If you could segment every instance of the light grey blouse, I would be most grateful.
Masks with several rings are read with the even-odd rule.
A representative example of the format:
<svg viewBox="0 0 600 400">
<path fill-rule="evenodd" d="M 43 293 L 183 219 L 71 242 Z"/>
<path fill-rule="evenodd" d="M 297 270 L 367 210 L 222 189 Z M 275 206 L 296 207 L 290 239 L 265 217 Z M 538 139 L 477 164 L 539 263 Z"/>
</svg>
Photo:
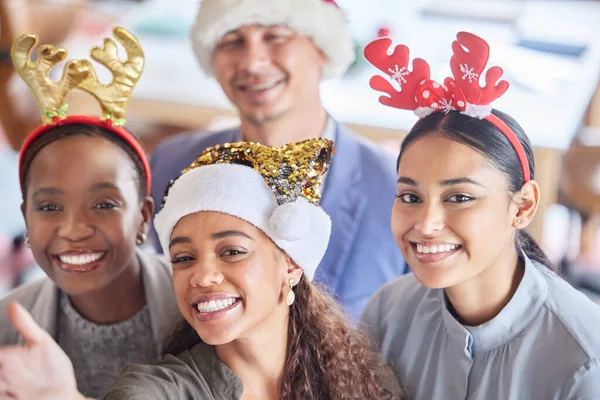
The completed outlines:
<svg viewBox="0 0 600 400">
<path fill-rule="evenodd" d="M 495 318 L 479 326 L 471 327 L 460 324 L 449 311 L 443 289 L 429 289 L 422 286 L 411 273 L 388 283 L 373 296 L 364 312 L 362 320 L 371 338 L 399 378 L 408 399 L 421 399 L 552 400 L 567 399 L 600 400 L 600 308 L 543 265 L 535 265 L 525 256 L 525 272 L 517 290 L 511 300 Z"/>
</svg>

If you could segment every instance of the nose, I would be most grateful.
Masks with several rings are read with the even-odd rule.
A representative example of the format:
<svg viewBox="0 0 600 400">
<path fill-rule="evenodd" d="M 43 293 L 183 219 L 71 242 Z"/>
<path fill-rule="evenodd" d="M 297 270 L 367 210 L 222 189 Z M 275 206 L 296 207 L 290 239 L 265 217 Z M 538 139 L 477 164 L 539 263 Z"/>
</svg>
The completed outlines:
<svg viewBox="0 0 600 400">
<path fill-rule="evenodd" d="M 207 287 L 221 284 L 224 280 L 224 276 L 216 265 L 211 265 L 207 262 L 203 262 L 201 266 L 199 262 L 195 267 L 194 271 L 190 279 L 190 286 L 195 287 Z"/>
<path fill-rule="evenodd" d="M 95 234 L 95 227 L 87 220 L 84 212 L 77 211 L 64 211 L 64 218 L 60 223 L 58 229 L 58 236 L 70 241 L 76 242 L 88 239 Z"/>
<path fill-rule="evenodd" d="M 255 37 L 250 37 L 246 39 L 242 52 L 239 65 L 241 70 L 249 74 L 255 74 L 263 72 L 268 66 L 270 62 L 270 53 L 267 44 L 262 39 Z"/>
<path fill-rule="evenodd" d="M 429 235 L 443 230 L 445 225 L 444 220 L 444 214 L 443 209 L 440 204 L 433 204 L 425 205 L 419 212 L 415 225 L 415 229 L 425 235 Z"/>
</svg>

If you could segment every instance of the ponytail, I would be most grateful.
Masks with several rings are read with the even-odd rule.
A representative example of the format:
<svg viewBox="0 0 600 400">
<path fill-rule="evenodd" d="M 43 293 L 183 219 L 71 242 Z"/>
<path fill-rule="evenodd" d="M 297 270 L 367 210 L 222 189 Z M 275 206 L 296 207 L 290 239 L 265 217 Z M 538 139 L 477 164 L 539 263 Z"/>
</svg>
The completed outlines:
<svg viewBox="0 0 600 400">
<path fill-rule="evenodd" d="M 555 268 L 552 263 L 538 244 L 531 235 L 526 232 L 522 230 L 517 230 L 515 237 L 515 246 L 518 252 L 522 251 L 526 254 L 528 258 L 541 264 L 542 264 L 551 270 L 556 272 Z"/>
</svg>

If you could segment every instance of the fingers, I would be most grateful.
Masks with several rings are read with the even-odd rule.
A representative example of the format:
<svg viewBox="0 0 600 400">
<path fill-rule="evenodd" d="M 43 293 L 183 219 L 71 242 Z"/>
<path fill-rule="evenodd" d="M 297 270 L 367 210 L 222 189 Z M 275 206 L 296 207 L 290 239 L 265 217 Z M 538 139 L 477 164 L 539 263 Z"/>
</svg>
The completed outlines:
<svg viewBox="0 0 600 400">
<path fill-rule="evenodd" d="M 27 310 L 25 310 L 18 302 L 11 302 L 8 307 L 8 315 L 11 322 L 15 328 L 23 337 L 27 346 L 31 346 L 39 343 L 46 339 L 48 333 L 40 327 L 34 320 Z"/>
</svg>

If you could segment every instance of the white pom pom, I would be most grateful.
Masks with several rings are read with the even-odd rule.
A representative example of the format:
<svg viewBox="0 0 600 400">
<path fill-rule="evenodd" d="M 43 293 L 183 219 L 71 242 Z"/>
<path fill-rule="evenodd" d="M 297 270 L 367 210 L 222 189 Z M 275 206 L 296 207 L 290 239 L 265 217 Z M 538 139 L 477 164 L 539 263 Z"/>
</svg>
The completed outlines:
<svg viewBox="0 0 600 400">
<path fill-rule="evenodd" d="M 274 211 L 269 220 L 269 227 L 277 237 L 287 241 L 295 241 L 303 239 L 309 233 L 310 227 L 310 216 L 304 208 L 302 203 L 298 202 L 293 202 L 278 206 Z"/>
</svg>

